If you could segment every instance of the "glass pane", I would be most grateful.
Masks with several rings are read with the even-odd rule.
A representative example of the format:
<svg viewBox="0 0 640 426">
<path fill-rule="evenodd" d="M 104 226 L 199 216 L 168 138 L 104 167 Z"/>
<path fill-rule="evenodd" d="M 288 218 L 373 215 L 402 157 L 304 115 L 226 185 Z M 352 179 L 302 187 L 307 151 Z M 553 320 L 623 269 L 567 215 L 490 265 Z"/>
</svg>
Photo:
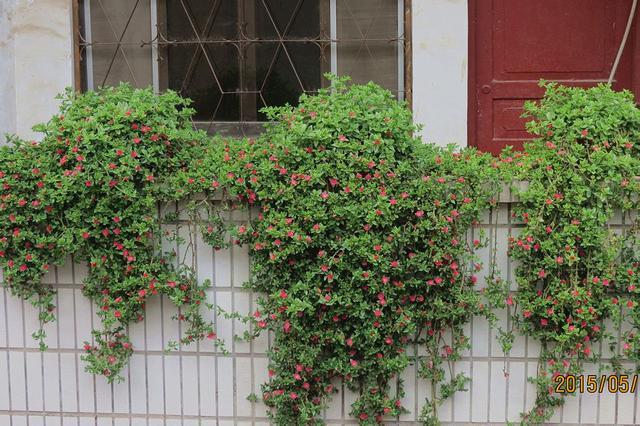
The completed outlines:
<svg viewBox="0 0 640 426">
<path fill-rule="evenodd" d="M 279 32 L 285 39 L 300 38 L 315 38 L 319 36 L 320 32 L 320 27 L 319 12 L 321 0 L 256 0 L 255 15 L 256 22 L 255 29 L 255 34 L 258 38 L 265 39 L 276 39 Z"/>
<path fill-rule="evenodd" d="M 240 85 L 240 65 L 237 47 L 232 42 L 224 41 L 237 37 L 238 10 L 233 1 L 167 0 L 167 34 L 170 41 L 161 60 L 160 70 L 166 70 L 167 76 L 166 83 L 168 88 L 178 91 L 181 95 L 192 99 L 196 114 L 194 119 L 200 121 L 236 121 L 240 119 L 240 106 L 238 92 Z"/>
<path fill-rule="evenodd" d="M 236 48 L 230 44 L 217 44 L 205 45 L 204 51 L 199 44 L 182 44 L 169 46 L 166 51 L 168 75 L 168 87 L 191 99 L 196 112 L 194 119 L 202 121 L 232 121 L 240 119 L 239 100 L 237 90 L 239 86 L 238 55 Z"/>
<path fill-rule="evenodd" d="M 234 1 L 166 0 L 167 37 L 171 40 L 196 42 L 198 37 L 202 40 L 210 40 L 233 39 L 238 36 L 238 10 Z"/>
<path fill-rule="evenodd" d="M 350 75 L 355 83 L 366 83 L 370 81 L 374 81 L 394 92 L 398 93 L 398 65 L 400 50 L 402 42 L 397 40 L 398 34 L 398 0 L 337 0 L 337 58 L 338 74 Z"/>
<path fill-rule="evenodd" d="M 151 0 L 140 0 L 137 4 L 128 0 L 87 0 L 90 11 L 86 27 L 90 32 L 86 51 L 88 76 L 93 78 L 93 86 L 117 84 L 121 81 L 128 81 L 141 88 L 152 85 L 152 67 L 156 65 L 160 89 L 170 88 L 193 100 L 197 121 L 229 121 L 252 122 L 266 119 L 259 111 L 264 106 L 295 104 L 303 91 L 313 93 L 326 84 L 321 73 L 330 71 L 331 45 L 337 48 L 337 73 L 350 75 L 356 83 L 375 81 L 395 92 L 399 91 L 403 41 L 398 39 L 398 28 L 401 21 L 396 0 L 158 0 L 158 22 L 151 22 Z M 157 63 L 152 63 L 151 28 L 158 24 Z M 336 20 L 331 22 L 331 7 L 335 7 Z M 330 33 L 336 34 L 336 39 L 331 41 Z"/>
<path fill-rule="evenodd" d="M 88 69 L 93 81 L 93 87 L 105 85 L 117 85 L 120 81 L 128 82 L 137 87 L 146 87 L 152 84 L 151 46 L 147 45 L 140 47 L 141 41 L 149 41 L 151 37 L 150 8 L 150 0 L 140 0 L 137 4 L 128 0 L 89 0 L 90 14 L 90 38 L 91 46 L 86 53 L 91 55 L 92 70 Z"/>
<path fill-rule="evenodd" d="M 288 104 L 295 105 L 302 91 L 316 91 L 320 86 L 321 77 L 320 64 L 320 48 L 309 40 L 320 37 L 320 12 L 318 0 L 267 0 L 258 2 L 254 12 L 255 25 L 254 32 L 258 41 L 252 55 L 247 55 L 247 65 L 255 64 L 255 73 L 259 102 L 255 102 L 258 110 L 265 104 L 271 106 Z M 264 120 L 264 116 L 258 112 L 257 119 Z M 281 43 L 277 40 L 281 37 L 285 42 Z"/>
</svg>

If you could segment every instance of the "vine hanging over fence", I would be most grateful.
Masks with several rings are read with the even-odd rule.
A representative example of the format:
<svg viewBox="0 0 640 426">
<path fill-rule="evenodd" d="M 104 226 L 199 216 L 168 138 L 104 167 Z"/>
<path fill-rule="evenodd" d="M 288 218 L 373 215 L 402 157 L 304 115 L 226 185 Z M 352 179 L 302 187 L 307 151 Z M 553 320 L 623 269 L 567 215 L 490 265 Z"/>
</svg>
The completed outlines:
<svg viewBox="0 0 640 426">
<path fill-rule="evenodd" d="M 637 243 L 637 225 L 631 212 L 637 211 L 640 168 L 638 140 L 640 136 L 640 113 L 629 92 L 618 93 L 603 85 L 592 89 L 572 88 L 545 83 L 546 94 L 542 102 L 525 104 L 525 116 L 533 118 L 526 128 L 539 138 L 526 145 L 522 153 L 503 152 L 503 161 L 513 165 L 513 177 L 528 181 L 527 188 L 518 192 L 519 200 L 514 213 L 515 218 L 525 223 L 522 232 L 509 240 L 510 255 L 521 263 L 516 270 L 517 295 L 507 303 L 517 305 L 516 323 L 519 331 L 541 341 L 541 351 L 537 376 L 530 379 L 537 387 L 535 406 L 523 416 L 523 424 L 538 424 L 550 419 L 555 408 L 564 402 L 563 395 L 554 393 L 553 379 L 559 374 L 582 374 L 584 362 L 596 362 L 599 358 L 599 342 L 611 347 L 613 358 L 611 367 L 620 372 L 620 360 L 616 353 L 617 338 L 603 324 L 611 319 L 616 327 L 621 327 L 621 304 L 632 309 L 631 319 L 635 329 L 627 333 L 623 356 L 637 353 L 638 301 L 637 276 L 638 271 Z M 610 224 L 616 212 L 621 212 L 628 226 L 621 232 Z"/>
<path fill-rule="evenodd" d="M 10 139 L 13 145 L 0 149 L 0 260 L 6 289 L 37 306 L 42 328 L 33 334 L 45 349 L 44 326 L 54 319 L 54 289 L 40 282 L 44 273 L 70 256 L 90 267 L 82 292 L 96 304 L 103 325 L 85 345 L 87 370 L 115 381 L 134 350 L 126 335 L 127 325 L 142 320 L 147 299 L 156 294 L 165 295 L 181 309 L 177 319 L 186 323 L 180 344 L 217 336 L 205 315 L 207 282 L 199 284 L 192 268 L 162 249 L 162 224 L 171 218 L 157 212 L 159 203 L 187 200 L 190 226 L 199 226 L 206 241 L 218 249 L 229 241 L 250 246 L 253 274 L 246 286 L 260 295 L 256 312 L 227 314 L 251 323 L 247 339 L 271 330 L 275 337 L 270 354 L 270 380 L 261 387 L 275 424 L 316 424 L 340 381 L 359 394 L 351 413 L 362 424 L 379 424 L 403 413 L 401 372 L 412 362 L 432 389 L 419 416 L 424 424 L 438 424 L 438 407 L 456 392 L 464 390 L 469 379 L 448 367 L 471 345 L 462 328 L 477 314 L 495 322 L 494 308 L 514 304 L 517 330 L 542 341 L 535 407 L 523 415 L 523 424 L 543 423 L 563 400 L 550 389 L 554 375 L 581 372 L 584 363 L 598 359 L 594 345 L 602 342 L 615 349 L 617 342 L 602 323 L 629 321 L 631 329 L 622 333 L 621 351 L 608 364 L 620 372 L 623 360 L 640 360 L 640 292 L 636 283 L 640 260 L 635 212 L 638 207 L 640 114 L 628 93 L 616 93 L 604 86 L 586 90 L 549 85 L 543 102 L 526 105 L 530 132 L 540 136 L 520 153 L 506 152 L 498 159 L 467 149 L 459 151 L 426 145 L 416 139 L 409 110 L 376 84 L 348 85 L 346 79 L 333 79 L 332 87 L 314 96 L 302 96 L 298 106 L 265 109 L 271 123 L 257 140 L 212 138 L 191 129 L 189 103 L 171 92 L 156 97 L 150 90 L 135 90 L 125 85 L 81 95 L 66 93 L 58 115 L 36 129 L 45 135 L 40 143 Z M 485 244 L 484 237 L 468 238 L 482 212 L 493 205 L 502 180 L 527 179 L 514 215 L 524 223 L 523 232 L 509 241 L 511 256 L 521 263 L 516 271 L 517 295 L 508 296 L 506 285 L 491 273 L 486 292 L 475 288 L 482 267 L 474 253 Z M 237 226 L 225 220 L 229 209 L 250 208 L 252 220 Z M 609 223 L 618 209 L 629 226 L 616 233 Z M 506 332 L 501 339 L 507 348 L 514 337 Z"/>
<path fill-rule="evenodd" d="M 475 314 L 491 315 L 475 286 L 477 265 L 471 252 L 483 242 L 467 240 L 467 232 L 483 210 L 489 206 L 499 186 L 492 158 L 469 149 L 459 153 L 424 144 L 412 136 L 414 129 L 409 111 L 388 92 L 373 84 L 348 86 L 343 78 L 315 96 L 302 96 L 298 106 L 266 109 L 272 123 L 258 140 L 222 140 L 178 177 L 175 186 L 187 188 L 187 193 L 209 192 L 209 196 L 222 187 L 232 199 L 257 207 L 255 220 L 234 228 L 236 243 L 249 244 L 254 276 L 247 286 L 261 295 L 251 323 L 256 334 L 270 330 L 276 335 L 270 355 L 270 382 L 263 384 L 263 401 L 275 410 L 272 417 L 277 424 L 308 424 L 316 421 L 340 379 L 361 396 L 353 405 L 352 415 L 363 424 L 379 423 L 402 413 L 402 382 L 392 381 L 412 362 L 417 362 L 420 376 L 432 382 L 433 390 L 422 413 L 425 424 L 437 423 L 437 405 L 464 387 L 468 379 L 461 374 L 448 378 L 442 364 L 455 361 L 470 342 L 461 329 Z M 220 245 L 220 234 L 208 227 L 214 247 Z M 416 357 L 415 345 L 426 348 L 427 357 Z"/>
<path fill-rule="evenodd" d="M 39 310 L 40 330 L 34 333 L 42 348 L 46 348 L 44 326 L 54 319 L 54 288 L 41 282 L 42 276 L 53 265 L 61 265 L 70 254 L 90 267 L 81 291 L 97 305 L 103 328 L 93 331 L 94 341 L 85 343 L 87 371 L 106 376 L 109 380 L 120 379 L 119 372 L 131 356 L 133 348 L 126 334 L 126 325 L 143 319 L 146 300 L 157 294 L 163 294 L 182 309 L 181 318 L 188 326 L 181 343 L 215 336 L 212 326 L 200 313 L 200 305 L 205 302 L 204 291 L 208 283 L 198 284 L 190 270 L 174 267 L 173 261 L 160 250 L 160 233 L 157 211 L 159 201 L 169 199 L 174 191 L 165 185 L 166 179 L 176 173 L 190 156 L 192 146 L 201 142 L 204 135 L 192 131 L 189 119 L 192 113 L 184 100 L 170 92 L 156 97 L 150 90 L 136 90 L 124 86 L 76 95 L 69 91 L 61 98 L 60 112 L 47 123 L 35 127 L 44 134 L 41 142 L 26 142 L 12 137 L 12 146 L 3 146 L 0 155 L 0 262 L 4 274 L 3 284 L 14 295 L 30 301 Z"/>
</svg>

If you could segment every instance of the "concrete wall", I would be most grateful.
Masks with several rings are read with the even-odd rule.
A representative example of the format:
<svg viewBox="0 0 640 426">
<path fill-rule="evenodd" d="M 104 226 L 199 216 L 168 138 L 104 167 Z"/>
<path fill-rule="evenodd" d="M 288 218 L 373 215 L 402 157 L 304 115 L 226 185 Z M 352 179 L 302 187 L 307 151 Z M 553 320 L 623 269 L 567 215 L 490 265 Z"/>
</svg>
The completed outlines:
<svg viewBox="0 0 640 426">
<path fill-rule="evenodd" d="M 4 133 L 11 132 L 15 132 L 16 117 L 15 112 L 14 57 L 14 38 L 12 32 L 12 20 L 15 7 L 15 0 L 5 0 L 0 2 L 0 135 L 0 143 L 4 142 Z"/>
<path fill-rule="evenodd" d="M 0 0 L 0 133 L 15 133 L 24 138 L 30 139 L 38 136 L 30 130 L 34 124 L 48 120 L 57 110 L 58 102 L 54 96 L 73 84 L 73 42 L 71 0 Z"/>
<path fill-rule="evenodd" d="M 467 93 L 468 71 L 468 7 L 467 0 L 413 0 L 412 20 L 413 78 L 413 108 L 415 121 L 423 125 L 422 135 L 425 141 L 443 145 L 454 143 L 461 146 L 467 146 Z"/>
</svg>

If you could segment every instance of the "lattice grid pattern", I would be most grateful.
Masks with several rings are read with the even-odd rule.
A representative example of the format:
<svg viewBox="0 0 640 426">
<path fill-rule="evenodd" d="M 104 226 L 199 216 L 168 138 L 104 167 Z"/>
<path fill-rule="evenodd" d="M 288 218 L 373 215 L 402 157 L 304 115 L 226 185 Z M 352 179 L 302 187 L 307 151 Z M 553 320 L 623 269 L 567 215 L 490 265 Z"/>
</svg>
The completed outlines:
<svg viewBox="0 0 640 426">
<path fill-rule="evenodd" d="M 186 347 L 177 352 L 165 353 L 162 348 L 168 340 L 176 339 L 181 332 L 179 324 L 170 319 L 176 312 L 174 305 L 160 299 L 150 300 L 145 321 L 131 327 L 130 331 L 135 349 L 123 383 L 109 386 L 102 377 L 94 377 L 84 372 L 80 357 L 84 340 L 89 338 L 92 325 L 97 323 L 95 308 L 82 296 L 80 288 L 86 266 L 70 263 L 54 270 L 45 279 L 57 288 L 58 320 L 48 328 L 50 349 L 42 354 L 29 333 L 37 328 L 37 312 L 27 304 L 0 290 L 0 425 L 112 425 L 268 425 L 264 404 L 250 402 L 246 397 L 252 392 L 259 394 L 260 384 L 267 379 L 267 359 L 265 353 L 270 343 L 267 335 L 250 343 L 234 341 L 232 337 L 245 331 L 242 323 L 221 318 L 216 318 L 219 335 L 227 342 L 230 354 L 225 355 L 217 351 L 208 343 Z M 525 378 L 536 373 L 538 344 L 529 338 L 518 337 L 508 358 L 502 353 L 495 334 L 484 320 L 476 317 L 466 330 L 473 346 L 454 367 L 454 373 L 464 371 L 472 379 L 468 392 L 459 393 L 439 410 L 443 424 L 505 424 L 507 420 L 516 421 L 520 412 L 532 405 L 535 388 Z M 212 279 L 215 287 L 208 292 L 208 300 L 229 311 L 252 312 L 255 298 L 240 286 L 249 277 L 249 259 L 246 248 L 241 247 L 215 252 L 197 236 L 193 244 L 193 252 L 180 254 L 193 259 L 200 279 Z M 568 400 L 552 419 L 553 424 L 637 424 L 640 419 L 638 394 L 604 394 L 582 394 Z M 514 266 L 505 255 L 508 234 L 517 234 L 520 225 L 510 222 L 511 202 L 503 202 L 497 210 L 488 212 L 474 232 L 483 227 L 491 239 L 491 245 L 479 253 L 486 265 L 496 247 L 497 262 L 503 277 L 509 279 Z M 406 389 L 405 405 L 412 412 L 397 419 L 388 419 L 388 425 L 413 425 L 430 389 L 428 384 L 417 378 L 415 368 L 410 367 L 403 373 Z M 348 414 L 355 396 L 338 385 L 340 391 L 324 414 L 328 425 L 355 424 Z M 598 374 L 598 366 L 590 365 L 585 374 Z M 616 219 L 611 226 L 624 228 L 624 220 Z M 181 226 L 179 231 L 186 239 L 187 227 Z M 499 316 L 505 324 L 508 314 L 502 311 Z M 246 219 L 238 212 L 231 220 Z M 606 358 L 608 349 L 600 347 Z"/>
<path fill-rule="evenodd" d="M 193 100 L 196 111 L 195 121 L 209 131 L 236 134 L 256 134 L 266 117 L 260 111 L 261 107 L 296 103 L 300 93 L 313 93 L 328 83 L 322 75 L 326 72 L 351 75 L 355 82 L 376 81 L 403 98 L 405 90 L 404 52 L 406 47 L 403 0 L 110 0 L 84 0 L 80 6 L 81 20 L 77 41 L 82 63 L 85 90 L 126 81 L 138 87 L 153 86 L 155 90 L 172 89 Z"/>
</svg>

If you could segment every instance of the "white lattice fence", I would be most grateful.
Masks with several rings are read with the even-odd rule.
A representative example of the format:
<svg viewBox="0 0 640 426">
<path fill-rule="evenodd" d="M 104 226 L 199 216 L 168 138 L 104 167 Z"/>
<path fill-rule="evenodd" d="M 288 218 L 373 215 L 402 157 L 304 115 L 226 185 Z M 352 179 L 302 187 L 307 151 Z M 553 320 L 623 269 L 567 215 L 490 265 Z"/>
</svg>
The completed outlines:
<svg viewBox="0 0 640 426">
<path fill-rule="evenodd" d="M 81 283 L 87 268 L 69 261 L 66 266 L 53 270 L 45 279 L 57 288 L 58 321 L 48 327 L 49 350 L 41 354 L 30 335 L 37 327 L 37 313 L 31 306 L 11 296 L 3 289 L 0 293 L 0 425 L 231 425 L 268 424 L 264 404 L 250 402 L 246 397 L 253 392 L 260 394 L 260 384 L 267 379 L 267 361 L 265 352 L 269 344 L 267 335 L 250 343 L 233 340 L 233 336 L 244 331 L 242 323 L 217 317 L 218 335 L 226 341 L 230 354 L 224 355 L 207 342 L 170 353 L 163 352 L 164 343 L 179 336 L 181 326 L 170 318 L 177 312 L 172 304 L 162 299 L 153 299 L 148 303 L 146 320 L 131 327 L 130 332 L 136 350 L 125 373 L 125 383 L 110 385 L 102 378 L 85 373 L 80 357 L 84 340 L 90 339 L 90 329 L 98 323 L 94 307 L 81 293 Z M 454 367 L 454 373 L 463 371 L 472 379 L 468 392 L 459 393 L 439 410 L 439 416 L 445 424 L 503 424 L 508 420 L 517 421 L 520 413 L 534 401 L 535 389 L 525 378 L 536 373 L 538 348 L 537 342 L 518 336 L 510 357 L 505 358 L 493 332 L 484 319 L 476 318 L 467 328 L 473 346 Z M 211 279 L 215 287 L 208 292 L 209 301 L 228 310 L 244 313 L 254 311 L 254 298 L 240 286 L 249 276 L 249 260 L 246 248 L 239 247 L 215 252 L 198 237 L 193 244 L 195 265 L 200 279 Z M 639 419 L 637 394 L 585 394 L 568 399 L 564 407 L 558 410 L 552 421 L 561 424 L 635 424 Z M 498 210 L 486 214 L 478 228 L 485 228 L 491 238 L 491 246 L 479 253 L 486 265 L 496 243 L 497 262 L 503 277 L 509 280 L 513 266 L 505 255 L 508 233 L 518 233 L 518 226 L 510 221 L 511 200 L 506 196 Z M 403 373 L 407 394 L 404 401 L 411 413 L 391 421 L 387 424 L 413 424 L 430 389 L 427 383 L 417 379 L 415 368 L 411 367 Z M 355 396 L 339 386 L 340 391 L 324 414 L 328 424 L 356 423 L 347 416 Z M 586 373 L 597 374 L 597 366 L 590 366 Z M 507 312 L 499 314 L 503 322 L 507 322 Z"/>
</svg>

